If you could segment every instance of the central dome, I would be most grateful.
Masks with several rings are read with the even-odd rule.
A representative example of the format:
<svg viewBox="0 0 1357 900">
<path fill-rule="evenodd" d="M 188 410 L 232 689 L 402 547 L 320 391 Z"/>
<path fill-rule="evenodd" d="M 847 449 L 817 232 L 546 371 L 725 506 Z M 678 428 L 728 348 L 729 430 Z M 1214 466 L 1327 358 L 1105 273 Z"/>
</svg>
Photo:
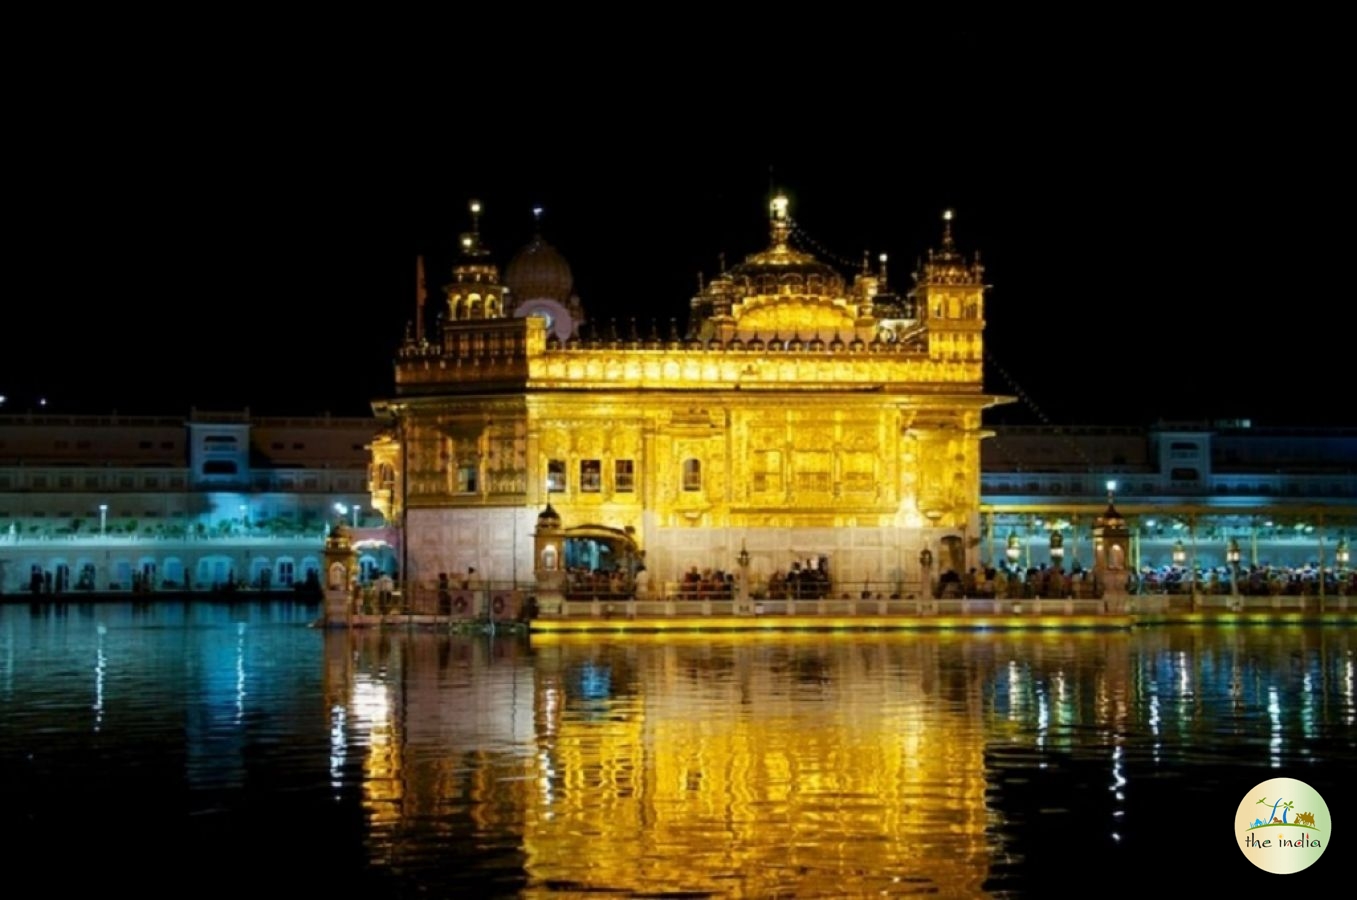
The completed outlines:
<svg viewBox="0 0 1357 900">
<path fill-rule="evenodd" d="M 833 268 L 811 255 L 792 248 L 788 243 L 792 226 L 788 215 L 786 197 L 779 196 L 770 205 L 771 244 L 767 250 L 746 257 L 745 261 L 723 274 L 734 287 L 737 296 L 767 296 L 781 294 L 792 294 L 825 297 L 839 297 L 844 295 L 845 281 Z"/>
<path fill-rule="evenodd" d="M 748 257 L 745 262 L 730 269 L 725 275 L 734 286 L 737 294 L 743 296 L 773 295 L 783 293 L 835 297 L 842 296 L 846 290 L 844 280 L 832 267 L 807 254 L 788 248 L 781 250 L 774 248 Z"/>
<path fill-rule="evenodd" d="M 536 234 L 530 243 L 521 249 L 508 264 L 504 278 L 505 282 L 518 302 L 540 299 L 551 299 L 563 305 L 568 304 L 572 295 L 573 277 L 569 264 L 559 252 L 542 238 L 540 234 Z"/>
</svg>

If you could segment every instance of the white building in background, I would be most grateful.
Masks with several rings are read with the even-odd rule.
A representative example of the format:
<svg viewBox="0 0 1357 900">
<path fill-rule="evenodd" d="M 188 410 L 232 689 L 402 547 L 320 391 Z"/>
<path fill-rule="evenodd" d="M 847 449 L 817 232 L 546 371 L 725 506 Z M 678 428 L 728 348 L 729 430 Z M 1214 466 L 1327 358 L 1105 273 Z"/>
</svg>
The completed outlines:
<svg viewBox="0 0 1357 900">
<path fill-rule="evenodd" d="M 304 584 L 309 571 L 319 574 L 324 534 L 338 515 L 357 529 L 365 574 L 395 570 L 390 534 L 368 500 L 367 465 L 375 423 L 369 418 L 252 417 L 248 412 L 194 412 L 186 417 L 27 415 L 0 416 L 0 589 L 4 594 L 122 590 L 183 591 L 230 586 L 277 590 Z"/>
<path fill-rule="evenodd" d="M 0 415 L 0 594 L 27 594 L 35 586 L 71 594 L 84 590 L 209 590 L 215 585 L 278 589 L 304 583 L 309 570 L 319 574 L 325 530 L 340 515 L 354 527 L 365 580 L 383 571 L 399 577 L 399 533 L 372 506 L 384 483 L 369 454 L 379 424 L 372 418 L 253 417 L 247 412 L 193 412 L 187 417 Z M 1239 565 L 1316 566 L 1350 570 L 1352 545 L 1357 543 L 1357 428 L 1265 428 L 1245 422 L 1160 424 L 1151 427 L 997 426 L 981 446 L 981 530 L 977 548 L 983 565 L 1051 563 L 1051 534 L 1060 531 L 1064 565 L 1092 563 L 1091 528 L 1106 506 L 1107 481 L 1116 481 L 1116 505 L 1129 522 L 1137 567 L 1161 567 L 1178 561 L 1211 568 L 1227 564 L 1232 541 L 1239 547 Z"/>
<path fill-rule="evenodd" d="M 1178 565 L 1214 569 L 1236 563 L 1244 570 L 1260 566 L 1350 571 L 1352 546 L 1357 540 L 1357 428 L 1266 427 L 1243 419 L 1217 422 L 1157 423 L 1151 427 L 1041 426 L 997 426 L 982 446 L 982 559 L 988 564 L 1014 563 L 1022 568 L 1054 562 L 1052 548 L 1059 547 L 1064 564 L 1091 562 L 1091 527 L 1107 507 L 1109 483 L 1114 485 L 1115 503 L 1132 532 L 1133 561 L 1138 569 Z"/>
</svg>

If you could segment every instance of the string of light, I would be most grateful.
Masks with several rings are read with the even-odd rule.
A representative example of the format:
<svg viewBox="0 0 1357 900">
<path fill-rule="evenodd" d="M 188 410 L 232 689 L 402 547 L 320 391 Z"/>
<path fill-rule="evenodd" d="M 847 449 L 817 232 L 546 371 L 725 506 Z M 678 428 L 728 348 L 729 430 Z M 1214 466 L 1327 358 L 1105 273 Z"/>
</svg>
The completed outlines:
<svg viewBox="0 0 1357 900">
<path fill-rule="evenodd" d="M 1044 426 L 1052 426 L 1051 420 L 1022 387 L 1017 382 L 1008 371 L 995 357 L 991 350 L 987 346 L 984 352 L 985 358 L 1004 379 L 1008 383 L 1015 393 L 1037 416 Z M 1061 431 L 1062 440 L 1072 449 L 1084 465 L 1091 469 L 1093 464 L 1080 446 Z"/>
<path fill-rule="evenodd" d="M 861 268 L 862 260 L 853 261 L 829 249 L 811 235 L 794 219 L 789 217 L 792 236 L 800 241 L 804 241 L 816 255 L 829 260 L 849 271 L 855 271 Z"/>
</svg>

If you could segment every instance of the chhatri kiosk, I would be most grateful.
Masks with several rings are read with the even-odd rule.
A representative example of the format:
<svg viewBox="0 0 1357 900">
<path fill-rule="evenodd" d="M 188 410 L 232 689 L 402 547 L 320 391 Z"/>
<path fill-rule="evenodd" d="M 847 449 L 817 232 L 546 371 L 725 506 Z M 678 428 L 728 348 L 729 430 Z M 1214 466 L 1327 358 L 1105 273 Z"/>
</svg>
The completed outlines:
<svg viewBox="0 0 1357 900">
<path fill-rule="evenodd" d="M 395 395 L 373 405 L 388 427 L 373 445 L 373 504 L 403 529 L 404 577 L 417 595 L 476 572 L 487 602 L 494 592 L 568 594 L 580 576 L 629 585 L 642 569 L 650 597 L 670 597 L 690 578 L 725 572 L 740 596 L 764 595 L 771 581 L 804 567 L 816 570 L 837 597 L 923 597 L 925 584 L 978 565 L 982 411 L 1009 399 L 986 393 L 982 380 L 985 289 L 980 261 L 960 254 L 946 214 L 939 249 L 928 251 L 907 293 L 892 293 L 884 261 L 847 276 L 792 244 L 794 225 L 785 196 L 769 203 L 769 245 L 711 278 L 692 299 L 689 327 L 631 322 L 584 329 L 585 310 L 573 293 L 569 266 L 539 235 L 502 277 L 476 227 L 463 237 L 438 331 L 426 337 L 422 324 L 409 332 L 395 362 Z M 538 518 L 547 511 L 550 540 L 543 541 Z"/>
</svg>

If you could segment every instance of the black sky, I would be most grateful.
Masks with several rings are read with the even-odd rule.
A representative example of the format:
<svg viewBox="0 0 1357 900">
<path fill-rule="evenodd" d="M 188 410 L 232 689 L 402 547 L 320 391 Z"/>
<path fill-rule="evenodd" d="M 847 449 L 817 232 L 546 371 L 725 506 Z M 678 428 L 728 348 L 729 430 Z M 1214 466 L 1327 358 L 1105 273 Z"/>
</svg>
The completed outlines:
<svg viewBox="0 0 1357 900">
<path fill-rule="evenodd" d="M 951 36 L 961 56 L 935 50 L 806 64 L 677 78 L 670 62 L 636 53 L 606 69 L 555 70 L 466 91 L 451 72 L 350 95 L 341 89 L 308 107 L 301 92 L 242 96 L 229 82 L 214 81 L 211 104 L 181 109 L 155 99 L 115 117 L 102 97 L 86 103 L 110 129 L 97 148 L 80 145 L 81 127 L 30 108 L 10 195 L 23 238 L 14 243 L 0 383 L 8 411 L 24 411 L 45 395 L 51 410 L 185 413 L 190 406 L 304 414 L 360 414 L 391 389 L 391 358 L 414 306 L 414 256 L 426 255 L 431 303 L 439 300 L 471 196 L 484 202 L 483 236 L 502 266 L 531 235 L 531 206 L 547 208 L 546 235 L 571 261 L 582 300 L 593 317 L 684 317 L 700 271 L 710 278 L 723 251 L 731 264 L 765 246 L 769 180 L 790 193 L 795 219 L 836 257 L 889 252 L 893 285 L 905 288 L 913 261 L 937 242 L 941 210 L 954 207 L 961 249 L 981 251 L 988 271 L 987 389 L 1028 398 L 991 421 L 1140 424 L 1158 419 L 1250 418 L 1261 424 L 1356 424 L 1350 403 L 1352 176 L 1338 49 L 1281 35 L 1267 44 L 1261 30 L 1239 45 L 1136 40 L 1114 47 L 972 29 Z"/>
</svg>

